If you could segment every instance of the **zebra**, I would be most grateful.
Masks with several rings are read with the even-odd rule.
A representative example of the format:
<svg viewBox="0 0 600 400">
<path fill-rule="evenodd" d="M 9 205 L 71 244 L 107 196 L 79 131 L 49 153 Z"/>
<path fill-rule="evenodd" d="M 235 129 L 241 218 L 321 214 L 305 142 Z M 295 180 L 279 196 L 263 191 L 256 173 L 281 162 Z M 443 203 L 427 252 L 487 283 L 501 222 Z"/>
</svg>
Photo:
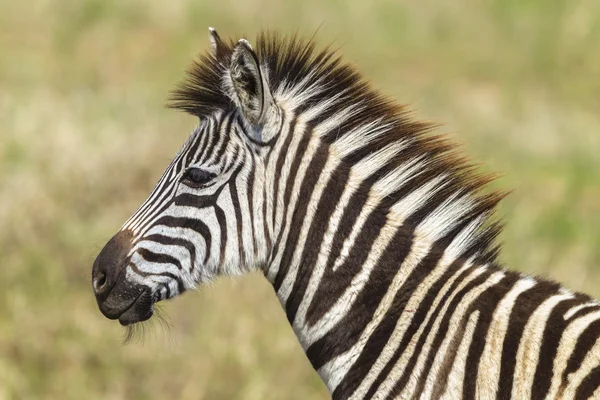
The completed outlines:
<svg viewBox="0 0 600 400">
<path fill-rule="evenodd" d="M 232 276 L 260 270 L 270 282 L 308 359 L 335 399 L 391 398 L 450 399 L 577 399 L 600 398 L 600 303 L 587 295 L 568 290 L 557 283 L 508 270 L 498 262 L 500 223 L 494 211 L 505 193 L 485 189 L 493 177 L 479 173 L 444 136 L 433 132 L 433 124 L 416 121 L 408 110 L 380 94 L 332 48 L 317 49 L 314 40 L 263 32 L 256 37 L 255 50 L 247 40 L 225 40 L 209 27 L 210 49 L 193 63 L 184 82 L 173 91 L 169 106 L 196 116 L 200 121 L 165 171 L 151 194 L 100 252 L 92 268 L 92 285 L 101 313 L 127 326 L 152 318 L 155 303 L 172 298 L 223 275 Z"/>
</svg>

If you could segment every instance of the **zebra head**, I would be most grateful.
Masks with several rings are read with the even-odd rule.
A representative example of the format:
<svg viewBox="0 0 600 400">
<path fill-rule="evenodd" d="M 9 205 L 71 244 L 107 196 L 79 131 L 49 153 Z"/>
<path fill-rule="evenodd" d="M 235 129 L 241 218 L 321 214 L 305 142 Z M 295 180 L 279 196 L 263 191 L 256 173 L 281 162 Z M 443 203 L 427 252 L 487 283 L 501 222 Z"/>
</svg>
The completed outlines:
<svg viewBox="0 0 600 400">
<path fill-rule="evenodd" d="M 107 318 L 118 319 L 123 326 L 148 319 L 153 315 L 153 306 L 156 302 L 173 297 L 219 275 L 234 275 L 260 268 L 265 262 L 269 249 L 267 227 L 262 211 L 265 204 L 265 155 L 282 124 L 282 111 L 276 104 L 268 84 L 268 71 L 261 69 L 257 55 L 245 39 L 235 43 L 223 42 L 214 30 L 210 29 L 212 53 L 202 58 L 204 67 L 199 63 L 190 73 L 190 81 L 175 92 L 174 101 L 188 99 L 175 107 L 201 109 L 200 122 L 171 163 L 148 198 L 101 251 L 94 262 L 92 274 L 93 287 L 100 310 Z M 192 92 L 205 94 L 191 100 Z"/>
</svg>

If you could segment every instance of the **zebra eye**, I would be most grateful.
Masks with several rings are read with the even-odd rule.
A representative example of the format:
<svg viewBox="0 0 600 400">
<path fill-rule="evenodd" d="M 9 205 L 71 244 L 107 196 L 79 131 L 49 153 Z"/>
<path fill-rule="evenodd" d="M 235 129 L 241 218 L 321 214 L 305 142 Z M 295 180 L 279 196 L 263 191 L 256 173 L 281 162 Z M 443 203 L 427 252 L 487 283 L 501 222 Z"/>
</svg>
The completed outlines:
<svg viewBox="0 0 600 400">
<path fill-rule="evenodd" d="M 216 177 L 215 174 L 198 168 L 190 168 L 184 172 L 182 178 L 182 182 L 189 186 L 194 187 L 200 187 L 206 184 Z"/>
</svg>

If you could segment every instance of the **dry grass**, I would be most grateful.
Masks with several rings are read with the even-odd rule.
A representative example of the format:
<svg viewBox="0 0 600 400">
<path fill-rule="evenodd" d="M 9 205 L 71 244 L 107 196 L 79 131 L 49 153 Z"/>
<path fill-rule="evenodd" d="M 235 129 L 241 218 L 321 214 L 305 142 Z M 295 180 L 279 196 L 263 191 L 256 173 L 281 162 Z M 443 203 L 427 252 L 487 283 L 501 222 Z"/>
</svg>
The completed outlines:
<svg viewBox="0 0 600 400">
<path fill-rule="evenodd" d="M 94 255 L 142 201 L 195 122 L 192 118 L 162 109 L 165 96 L 195 53 L 207 47 L 206 27 L 215 25 L 223 35 L 245 32 L 251 37 L 262 27 L 310 35 L 321 25 L 317 40 L 325 45 L 334 40 L 344 54 L 389 95 L 413 106 L 420 117 L 446 123 L 445 129 L 490 171 L 502 171 L 499 187 L 516 189 L 500 210 L 506 219 L 504 260 L 511 268 L 541 274 L 565 282 L 568 286 L 600 295 L 600 103 L 600 3 L 594 0 L 489 0 L 482 2 L 467 0 L 408 2 L 321 1 L 283 2 L 252 0 L 224 0 L 212 6 L 190 1 L 37 0 L 32 2 L 0 2 L 0 243 L 0 399 L 96 399 L 197 398 L 290 399 L 327 398 L 325 389 L 305 358 L 269 285 L 259 276 L 218 283 L 164 305 L 173 327 L 164 334 L 159 326 L 142 344 L 120 345 L 123 331 L 98 313 L 88 280 Z"/>
</svg>

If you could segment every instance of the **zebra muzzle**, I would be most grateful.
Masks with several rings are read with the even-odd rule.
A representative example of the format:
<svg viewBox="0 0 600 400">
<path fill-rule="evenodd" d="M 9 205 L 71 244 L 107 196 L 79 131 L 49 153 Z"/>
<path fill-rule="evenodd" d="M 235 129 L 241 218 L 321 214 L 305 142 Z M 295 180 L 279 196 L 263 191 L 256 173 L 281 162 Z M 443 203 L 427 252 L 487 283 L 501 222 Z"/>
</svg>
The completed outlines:
<svg viewBox="0 0 600 400">
<path fill-rule="evenodd" d="M 151 290 L 147 287 L 134 282 L 128 281 L 125 275 L 126 267 L 130 260 L 127 256 L 132 247 L 131 234 L 127 231 L 119 231 L 104 247 L 95 260 L 92 272 L 92 285 L 99 308 L 103 315 L 110 319 L 118 319 L 123 326 L 149 319 L 153 314 L 153 302 Z"/>
<path fill-rule="evenodd" d="M 136 284 L 132 284 L 124 280 L 117 282 L 107 296 L 97 296 L 98 307 L 104 316 L 110 319 L 118 319 L 123 326 L 149 319 L 153 314 L 153 301 L 150 289 Z"/>
</svg>

